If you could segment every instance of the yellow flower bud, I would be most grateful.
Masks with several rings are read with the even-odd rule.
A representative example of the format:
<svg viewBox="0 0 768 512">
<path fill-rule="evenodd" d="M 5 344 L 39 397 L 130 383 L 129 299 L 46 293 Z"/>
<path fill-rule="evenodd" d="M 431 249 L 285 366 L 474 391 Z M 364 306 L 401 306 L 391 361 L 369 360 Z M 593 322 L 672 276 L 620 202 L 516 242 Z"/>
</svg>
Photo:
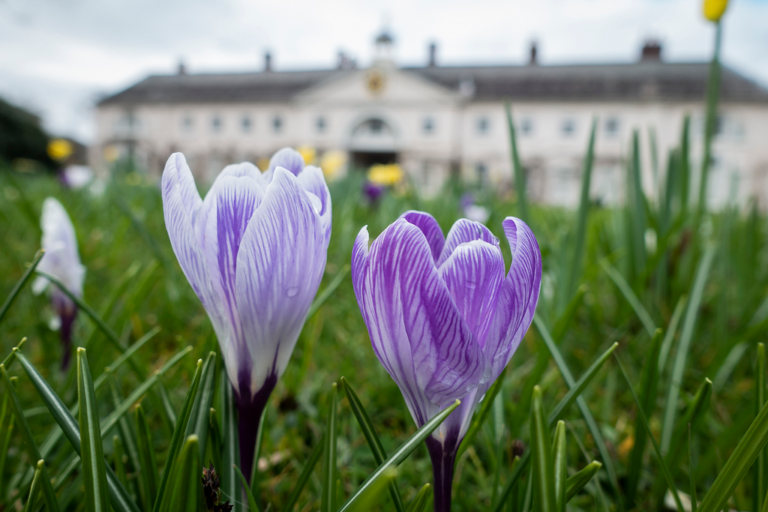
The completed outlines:
<svg viewBox="0 0 768 512">
<path fill-rule="evenodd" d="M 709 20 L 713 22 L 718 22 L 726 10 L 728 4 L 728 0 L 704 0 L 703 5 L 703 12 L 705 17 Z"/>
<path fill-rule="evenodd" d="M 69 157 L 73 153 L 73 149 L 71 143 L 64 139 L 54 139 L 49 142 L 47 150 L 49 156 L 54 160 L 58 161 L 62 161 Z"/>
<path fill-rule="evenodd" d="M 376 164 L 369 168 L 368 179 L 372 182 L 379 185 L 388 186 L 395 185 L 403 179 L 404 175 L 402 168 L 397 164 Z"/>
</svg>

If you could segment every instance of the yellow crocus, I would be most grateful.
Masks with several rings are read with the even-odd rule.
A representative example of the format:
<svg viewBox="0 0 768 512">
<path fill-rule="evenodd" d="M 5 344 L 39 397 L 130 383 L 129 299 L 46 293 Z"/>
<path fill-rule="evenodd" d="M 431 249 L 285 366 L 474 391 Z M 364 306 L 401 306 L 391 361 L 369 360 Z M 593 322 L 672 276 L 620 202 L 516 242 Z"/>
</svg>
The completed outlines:
<svg viewBox="0 0 768 512">
<path fill-rule="evenodd" d="M 313 165 L 315 161 L 316 157 L 316 151 L 313 147 L 307 146 L 302 146 L 296 149 L 301 155 L 304 159 L 305 165 Z"/>
<path fill-rule="evenodd" d="M 68 141 L 64 139 L 52 139 L 49 143 L 47 149 L 48 154 L 53 160 L 62 161 L 69 157 L 73 152 L 72 144 Z"/>
<path fill-rule="evenodd" d="M 703 5 L 703 12 L 705 17 L 709 20 L 713 22 L 718 22 L 726 10 L 728 5 L 728 0 L 704 0 Z"/>
<path fill-rule="evenodd" d="M 398 183 L 403 179 L 404 175 L 402 168 L 397 164 L 377 164 L 370 167 L 368 175 L 369 180 L 374 183 L 379 185 L 388 186 L 394 185 Z"/>
<path fill-rule="evenodd" d="M 334 179 L 340 172 L 346 161 L 346 153 L 342 151 L 333 150 L 331 151 L 326 151 L 320 160 L 320 166 L 326 179 L 329 180 Z"/>
</svg>

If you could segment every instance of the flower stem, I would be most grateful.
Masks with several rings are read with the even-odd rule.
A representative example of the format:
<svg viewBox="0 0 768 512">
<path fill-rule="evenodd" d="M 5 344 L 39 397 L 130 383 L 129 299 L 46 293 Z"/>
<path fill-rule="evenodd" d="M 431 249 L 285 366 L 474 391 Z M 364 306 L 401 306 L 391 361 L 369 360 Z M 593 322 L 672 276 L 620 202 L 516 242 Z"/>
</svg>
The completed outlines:
<svg viewBox="0 0 768 512">
<path fill-rule="evenodd" d="M 429 452 L 432 463 L 433 470 L 434 490 L 434 512 L 450 512 L 451 508 L 451 494 L 455 460 L 459 443 L 448 441 L 442 443 L 432 437 L 428 437 L 425 442 Z"/>
<path fill-rule="evenodd" d="M 277 376 L 273 375 L 267 378 L 262 388 L 252 396 L 245 386 L 243 395 L 235 391 L 236 400 L 238 411 L 238 426 L 240 461 L 240 468 L 250 485 L 250 479 L 254 462 L 254 453 L 257 439 L 260 420 L 270 396 L 277 382 Z"/>
</svg>

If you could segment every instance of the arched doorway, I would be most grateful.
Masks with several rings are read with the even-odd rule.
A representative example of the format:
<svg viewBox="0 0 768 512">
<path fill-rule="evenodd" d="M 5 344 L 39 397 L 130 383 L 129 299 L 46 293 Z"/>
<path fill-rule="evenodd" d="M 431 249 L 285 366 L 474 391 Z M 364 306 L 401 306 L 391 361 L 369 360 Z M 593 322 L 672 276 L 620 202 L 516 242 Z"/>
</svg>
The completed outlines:
<svg viewBox="0 0 768 512">
<path fill-rule="evenodd" d="M 397 162 L 398 154 L 397 134 L 391 124 L 380 117 L 369 117 L 357 124 L 352 131 L 349 147 L 351 162 L 354 167 L 367 168 L 375 164 L 387 164 Z"/>
</svg>

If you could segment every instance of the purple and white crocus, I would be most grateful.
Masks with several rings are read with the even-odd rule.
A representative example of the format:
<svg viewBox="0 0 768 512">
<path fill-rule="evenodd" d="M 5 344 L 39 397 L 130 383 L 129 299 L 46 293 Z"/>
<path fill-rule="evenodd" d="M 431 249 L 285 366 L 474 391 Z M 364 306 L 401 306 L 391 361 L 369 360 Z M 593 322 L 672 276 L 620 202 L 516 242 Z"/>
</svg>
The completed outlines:
<svg viewBox="0 0 768 512">
<path fill-rule="evenodd" d="M 507 277 L 498 239 L 482 224 L 464 219 L 455 222 L 446 239 L 434 218 L 426 212 L 408 211 L 389 227 L 370 245 L 366 226 L 357 236 L 352 253 L 352 277 L 355 293 L 377 357 L 399 387 L 419 428 L 458 398 L 462 403 L 426 441 L 433 464 L 435 512 L 450 512 L 451 486 L 455 457 L 477 404 L 508 363 L 531 324 L 539 296 L 542 266 L 538 244 L 530 228 L 520 219 L 508 217 L 502 223 L 512 254 L 512 263 Z"/>
<path fill-rule="evenodd" d="M 41 245 L 45 252 L 36 269 L 55 278 L 63 284 L 69 292 L 78 297 L 82 297 L 85 269 L 80 260 L 77 241 L 74 227 L 66 211 L 59 201 L 51 197 L 44 199 L 41 218 L 42 238 Z M 62 356 L 61 367 L 66 371 L 71 360 L 72 332 L 78 308 L 68 296 L 56 286 L 51 286 L 49 291 L 52 304 L 57 316 L 55 323 L 59 330 L 62 347 Z M 39 275 L 32 285 L 33 293 L 38 294 L 49 288 L 49 280 Z"/>
<path fill-rule="evenodd" d="M 244 474 L 250 477 L 258 424 L 268 398 L 287 365 L 324 272 L 331 231 L 331 198 L 320 167 L 306 166 L 299 152 L 286 148 L 273 155 L 268 171 L 262 172 L 250 162 L 228 166 L 220 173 L 204 200 L 199 195 L 191 172 L 182 153 L 175 153 L 168 160 L 162 178 L 162 192 L 166 225 L 173 249 L 186 276 L 210 317 L 219 342 L 230 381 L 234 389 L 239 415 L 240 462 Z"/>
</svg>

